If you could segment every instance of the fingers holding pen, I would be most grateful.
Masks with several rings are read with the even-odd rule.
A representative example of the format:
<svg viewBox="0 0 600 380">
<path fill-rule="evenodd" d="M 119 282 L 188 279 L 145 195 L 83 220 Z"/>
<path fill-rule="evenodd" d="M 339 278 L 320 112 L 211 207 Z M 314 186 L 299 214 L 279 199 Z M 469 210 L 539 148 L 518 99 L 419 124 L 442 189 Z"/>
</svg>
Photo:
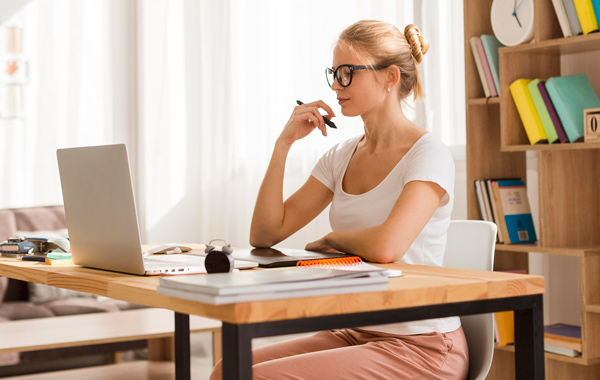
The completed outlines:
<svg viewBox="0 0 600 380">
<path fill-rule="evenodd" d="M 305 104 L 298 100 L 296 101 L 299 105 L 299 109 L 315 113 L 316 119 L 311 119 L 311 122 L 322 131 L 323 135 L 325 136 L 327 135 L 326 128 L 327 125 L 333 128 L 337 128 L 334 123 L 330 121 L 331 118 L 336 116 L 333 111 L 326 103 L 321 100 Z M 322 115 L 319 110 L 321 108 L 327 112 L 327 115 Z"/>
</svg>

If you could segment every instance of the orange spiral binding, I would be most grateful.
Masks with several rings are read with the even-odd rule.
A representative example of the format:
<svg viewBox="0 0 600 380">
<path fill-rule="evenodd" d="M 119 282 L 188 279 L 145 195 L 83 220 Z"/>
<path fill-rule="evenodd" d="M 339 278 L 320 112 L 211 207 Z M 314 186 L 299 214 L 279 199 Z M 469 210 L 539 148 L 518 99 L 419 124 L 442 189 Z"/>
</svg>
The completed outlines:
<svg viewBox="0 0 600 380">
<path fill-rule="evenodd" d="M 347 257 L 327 259 L 300 261 L 297 262 L 296 267 L 303 268 L 327 268 L 344 267 L 358 265 L 362 263 L 362 259 L 356 255 L 351 257 Z"/>
</svg>

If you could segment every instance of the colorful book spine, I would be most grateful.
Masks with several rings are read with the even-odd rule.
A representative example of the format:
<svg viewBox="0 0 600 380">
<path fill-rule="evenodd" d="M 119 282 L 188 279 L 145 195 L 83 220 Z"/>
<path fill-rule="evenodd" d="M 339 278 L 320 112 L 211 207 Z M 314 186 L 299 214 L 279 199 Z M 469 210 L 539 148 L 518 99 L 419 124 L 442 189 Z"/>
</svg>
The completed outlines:
<svg viewBox="0 0 600 380">
<path fill-rule="evenodd" d="M 528 200 L 526 184 L 521 180 L 501 180 L 496 183 L 497 189 L 497 201 L 500 205 L 500 209 L 502 212 L 502 222 L 507 232 L 505 239 L 505 243 L 525 243 L 537 241 L 533 220 Z"/>
<path fill-rule="evenodd" d="M 592 0 L 592 3 L 593 7 L 597 22 L 600 24 L 600 0 Z"/>
<path fill-rule="evenodd" d="M 505 235 L 503 232 L 498 209 L 498 205 L 494 193 L 492 184 L 493 180 L 490 179 L 485 180 L 486 188 L 490 204 L 491 211 L 493 219 L 493 221 L 496 225 L 498 230 L 497 237 L 499 243 L 505 243 L 504 237 Z"/>
<path fill-rule="evenodd" d="M 483 34 L 485 35 L 481 35 L 481 39 L 485 52 L 488 62 L 489 66 L 498 95 L 502 93 L 499 84 L 499 48 L 505 46 L 493 35 L 487 35 Z"/>
<path fill-rule="evenodd" d="M 479 180 L 474 181 L 474 182 L 477 198 L 481 216 L 483 221 L 490 221 L 486 212 L 481 185 L 481 181 Z"/>
<path fill-rule="evenodd" d="M 492 74 L 482 41 L 480 39 L 476 42 L 478 51 L 484 72 L 487 83 L 490 91 L 490 96 L 494 97 L 498 96 L 498 92 Z"/>
<path fill-rule="evenodd" d="M 535 79 L 528 84 L 528 89 L 532 98 L 535 107 L 545 132 L 547 136 L 548 142 L 551 144 L 558 140 L 558 136 L 556 131 L 552 120 L 539 90 L 538 84 L 545 81 L 541 79 Z"/>
<path fill-rule="evenodd" d="M 524 126 L 531 145 L 542 143 L 547 143 L 547 137 L 539 117 L 527 85 L 532 81 L 529 79 L 519 79 L 510 84 L 509 88 L 511 92 L 513 99 Z"/>
<path fill-rule="evenodd" d="M 569 140 L 562 124 L 554 106 L 547 92 L 545 82 L 542 81 L 538 83 L 538 89 L 541 95 L 546 107 L 546 109 L 550 116 L 557 134 L 560 142 L 563 143 L 569 142 Z"/>
<path fill-rule="evenodd" d="M 573 36 L 566 11 L 562 0 L 552 0 L 559 23 L 564 36 L 564 37 L 568 37 Z M 600 0 L 594 0 L 599 2 Z"/>
<path fill-rule="evenodd" d="M 506 311 L 504 312 L 498 312 L 494 313 L 494 319 L 496 326 L 498 334 L 496 343 L 500 346 L 506 346 L 510 344 L 514 343 L 514 311 Z"/>
<path fill-rule="evenodd" d="M 583 140 L 584 128 L 583 112 L 585 109 L 600 108 L 600 100 L 594 90 L 586 74 L 580 74 L 568 76 L 549 78 L 546 83 L 546 88 L 551 100 L 555 107 L 569 140 L 572 142 Z"/>
<path fill-rule="evenodd" d="M 562 0 L 567 14 L 572 33 L 575 36 L 579 35 L 583 33 L 579 19 L 575 7 L 574 0 Z"/>
<path fill-rule="evenodd" d="M 494 180 L 490 182 L 491 184 L 494 199 L 496 200 L 496 206 L 498 217 L 498 224 L 497 222 L 498 230 L 498 234 L 501 234 L 503 236 L 503 240 L 505 244 L 510 244 L 506 222 L 502 203 L 499 201 L 501 200 L 498 185 L 498 181 Z"/>
<path fill-rule="evenodd" d="M 583 34 L 587 34 L 598 31 L 598 24 L 591 0 L 574 0 L 574 2 L 578 17 L 582 28 Z"/>
<path fill-rule="evenodd" d="M 474 36 L 469 39 L 471 49 L 479 76 L 484 92 L 486 98 L 491 96 L 489 87 L 486 78 L 477 46 L 477 42 L 481 38 Z"/>
</svg>

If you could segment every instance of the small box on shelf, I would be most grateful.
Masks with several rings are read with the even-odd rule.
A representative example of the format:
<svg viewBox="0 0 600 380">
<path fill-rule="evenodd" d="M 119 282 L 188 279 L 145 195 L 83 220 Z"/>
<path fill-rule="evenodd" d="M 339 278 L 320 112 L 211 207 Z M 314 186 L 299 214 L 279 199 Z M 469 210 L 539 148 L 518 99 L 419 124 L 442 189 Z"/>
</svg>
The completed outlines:
<svg viewBox="0 0 600 380">
<path fill-rule="evenodd" d="M 588 109 L 584 110 L 584 143 L 600 143 L 600 129 L 598 128 L 600 123 L 600 108 L 596 108 L 592 109 Z"/>
</svg>

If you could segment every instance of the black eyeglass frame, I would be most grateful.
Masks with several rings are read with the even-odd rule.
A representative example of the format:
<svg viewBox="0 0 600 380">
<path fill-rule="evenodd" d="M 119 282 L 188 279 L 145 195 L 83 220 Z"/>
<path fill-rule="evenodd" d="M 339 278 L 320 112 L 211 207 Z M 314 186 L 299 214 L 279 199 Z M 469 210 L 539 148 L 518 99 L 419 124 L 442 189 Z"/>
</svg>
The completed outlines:
<svg viewBox="0 0 600 380">
<path fill-rule="evenodd" d="M 344 64 L 339 66 L 334 70 L 331 68 L 326 68 L 325 70 L 326 74 L 326 78 L 329 86 L 332 87 L 333 83 L 329 83 L 329 79 L 328 74 L 333 72 L 333 81 L 337 80 L 341 87 L 348 87 L 352 83 L 353 75 L 354 71 L 370 69 L 373 70 L 381 70 L 390 66 L 378 65 L 352 65 Z M 339 69 L 343 67 L 346 67 L 350 69 L 350 77 L 347 85 L 342 84 L 337 74 Z"/>
</svg>

